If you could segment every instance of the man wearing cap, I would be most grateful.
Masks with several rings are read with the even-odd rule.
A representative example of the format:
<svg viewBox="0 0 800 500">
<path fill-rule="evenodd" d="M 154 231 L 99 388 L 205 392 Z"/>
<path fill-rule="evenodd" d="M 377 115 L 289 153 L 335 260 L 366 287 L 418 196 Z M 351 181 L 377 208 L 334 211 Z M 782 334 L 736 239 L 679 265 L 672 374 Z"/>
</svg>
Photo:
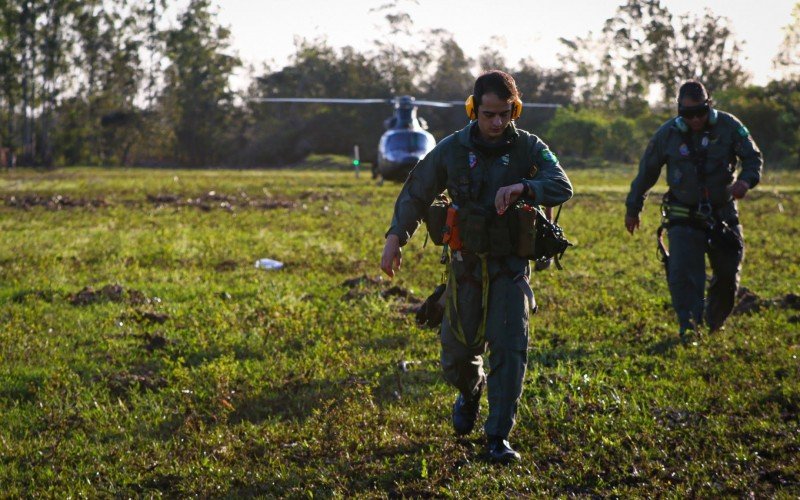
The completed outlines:
<svg viewBox="0 0 800 500">
<path fill-rule="evenodd" d="M 738 216 L 737 200 L 743 199 L 759 182 L 763 163 L 761 154 L 747 128 L 734 115 L 712 108 L 713 102 L 704 86 L 699 81 L 689 80 L 680 87 L 677 104 L 679 116 L 671 119 L 660 127 L 648 144 L 626 200 L 625 228 L 632 234 L 639 226 L 641 212 L 649 190 L 658 181 L 663 164 L 667 165 L 668 192 L 664 196 L 662 212 L 669 239 L 669 252 L 667 264 L 668 282 L 674 308 L 678 317 L 681 340 L 705 322 L 711 332 L 719 330 L 732 310 L 739 283 L 744 250 L 743 232 Z M 713 274 L 705 301 L 705 258 L 707 254 Z M 741 168 L 736 175 L 737 161 L 741 161 Z"/>
</svg>

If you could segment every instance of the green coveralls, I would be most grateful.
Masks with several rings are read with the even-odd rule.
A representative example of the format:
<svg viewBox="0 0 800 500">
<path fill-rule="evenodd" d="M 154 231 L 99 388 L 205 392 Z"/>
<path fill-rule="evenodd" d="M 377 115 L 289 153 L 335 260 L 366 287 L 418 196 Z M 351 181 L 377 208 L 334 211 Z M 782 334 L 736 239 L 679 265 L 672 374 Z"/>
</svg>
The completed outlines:
<svg viewBox="0 0 800 500">
<path fill-rule="evenodd" d="M 736 117 L 728 113 L 716 111 L 716 121 L 711 112 L 706 132 L 694 134 L 686 130 L 680 118 L 673 118 L 661 126 L 649 143 L 640 163 L 638 174 L 632 183 L 626 202 L 628 216 L 637 217 L 640 213 L 649 190 L 658 180 L 662 166 L 666 163 L 670 198 L 674 204 L 695 211 L 701 201 L 703 184 L 707 189 L 714 220 L 723 220 L 742 238 L 742 227 L 739 223 L 737 205 L 730 193 L 738 158 L 742 161 L 738 179 L 745 181 L 753 188 L 760 180 L 763 161 L 759 150 L 748 131 Z M 668 270 L 668 282 L 673 304 L 682 332 L 702 323 L 704 309 L 705 275 L 705 255 L 708 254 L 713 275 L 705 304 L 705 320 L 712 329 L 720 327 L 732 310 L 739 283 L 744 250 L 728 247 L 708 247 L 708 228 L 702 224 L 688 221 L 671 221 L 668 230 L 670 256 Z M 704 174 L 699 177 L 691 148 L 686 143 L 690 140 L 694 142 L 694 155 L 705 154 Z"/>
<path fill-rule="evenodd" d="M 475 194 L 475 202 L 493 213 L 495 196 L 499 188 L 519 182 L 526 184 L 536 205 L 553 206 L 566 202 L 572 195 L 572 186 L 555 156 L 539 138 L 510 124 L 505 133 L 507 147 L 492 152 L 478 146 L 473 138 L 478 124 L 473 123 L 442 140 L 411 172 L 397 199 L 391 226 L 387 234 L 396 234 L 403 246 L 417 229 L 434 198 L 446 189 L 452 200 L 459 202 L 458 177 L 469 171 L 469 187 Z M 527 363 L 528 327 L 529 311 L 533 304 L 529 281 L 530 270 L 528 260 L 514 255 L 487 258 L 489 289 L 484 342 L 471 349 L 457 339 L 447 314 L 441 325 L 441 361 L 445 379 L 467 397 L 475 394 L 486 379 L 488 391 L 489 413 L 485 426 L 486 435 L 507 438 L 513 426 Z M 482 297 L 482 267 L 478 256 L 464 252 L 452 256 L 450 272 L 455 274 L 458 317 L 467 343 L 473 343 L 483 318 Z M 488 343 L 490 374 L 485 378 L 481 355 L 486 351 Z"/>
</svg>

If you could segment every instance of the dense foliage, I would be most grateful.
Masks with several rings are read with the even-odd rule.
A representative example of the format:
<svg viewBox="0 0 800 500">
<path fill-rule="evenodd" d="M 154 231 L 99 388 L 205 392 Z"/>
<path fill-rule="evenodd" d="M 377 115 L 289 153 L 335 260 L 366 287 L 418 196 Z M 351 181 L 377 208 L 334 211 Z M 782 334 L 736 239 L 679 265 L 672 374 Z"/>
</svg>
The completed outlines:
<svg viewBox="0 0 800 500">
<path fill-rule="evenodd" d="M 419 32 L 398 1 L 374 9 L 385 22 L 382 35 L 368 51 L 331 47 L 325 39 L 298 39 L 293 59 L 283 68 L 246 69 L 231 47 L 230 29 L 218 23 L 214 0 L 188 0 L 174 19 L 164 19 L 177 0 L 7 0 L 0 5 L 0 161 L 22 165 L 116 165 L 255 166 L 294 163 L 312 152 L 348 154 L 357 143 L 365 159 L 372 159 L 389 107 L 260 103 L 258 97 L 390 97 L 401 94 L 440 100 L 462 100 L 470 91 L 475 76 L 483 69 L 500 68 L 513 73 L 526 101 L 562 104 L 562 110 L 530 108 L 524 112 L 519 125 L 542 135 L 556 150 L 588 159 L 630 160 L 640 154 L 647 137 L 672 111 L 677 86 L 688 77 L 704 80 L 723 108 L 741 115 L 766 154 L 768 164 L 800 165 L 800 140 L 797 134 L 800 69 L 796 40 L 800 31 L 800 6 L 786 27 L 785 40 L 774 60 L 785 78 L 761 87 L 748 86 L 749 77 L 741 66 L 741 44 L 725 18 L 708 11 L 701 15 L 676 16 L 659 0 L 628 0 L 593 34 L 564 41 L 563 67 L 548 70 L 535 64 L 535 53 L 520 61 L 506 62 L 498 39 L 475 54 L 466 54 L 446 29 Z M 437 139 L 465 125 L 462 109 L 421 109 Z M 241 90 L 232 88 L 233 76 L 246 82 Z"/>
</svg>

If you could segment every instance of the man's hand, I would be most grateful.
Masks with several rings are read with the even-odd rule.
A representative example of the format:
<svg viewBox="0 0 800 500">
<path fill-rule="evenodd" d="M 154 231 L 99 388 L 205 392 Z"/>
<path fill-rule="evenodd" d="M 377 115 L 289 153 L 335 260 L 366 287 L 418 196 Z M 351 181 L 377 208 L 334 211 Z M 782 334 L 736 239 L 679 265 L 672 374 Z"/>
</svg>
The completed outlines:
<svg viewBox="0 0 800 500">
<path fill-rule="evenodd" d="M 510 205 L 514 203 L 517 200 L 524 190 L 524 186 L 521 182 L 507 186 L 501 187 L 497 192 L 495 200 L 495 206 L 498 214 L 503 215 Z"/>
<path fill-rule="evenodd" d="M 730 192 L 734 199 L 741 199 L 745 197 L 750 187 L 749 183 L 745 181 L 741 180 L 737 180 L 731 187 Z"/>
<path fill-rule="evenodd" d="M 627 230 L 630 234 L 633 234 L 635 230 L 639 228 L 640 224 L 640 218 L 637 216 L 627 216 L 626 214 L 625 221 L 625 226 Z"/>
<path fill-rule="evenodd" d="M 393 278 L 395 274 L 395 271 L 399 271 L 402 263 L 402 251 L 399 242 L 399 237 L 393 233 L 387 236 L 381 259 L 381 262 L 380 266 L 384 273 Z"/>
</svg>

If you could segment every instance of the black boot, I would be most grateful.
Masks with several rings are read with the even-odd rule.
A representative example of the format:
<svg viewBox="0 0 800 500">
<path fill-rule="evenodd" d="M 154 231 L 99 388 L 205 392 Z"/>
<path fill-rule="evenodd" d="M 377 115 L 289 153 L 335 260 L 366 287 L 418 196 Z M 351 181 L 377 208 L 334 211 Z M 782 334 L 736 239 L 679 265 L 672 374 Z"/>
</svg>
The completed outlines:
<svg viewBox="0 0 800 500">
<path fill-rule="evenodd" d="M 501 437 L 495 436 L 488 436 L 488 444 L 487 449 L 488 457 L 491 462 L 506 464 L 519 461 L 520 459 L 520 454 L 513 450 L 507 440 Z"/>
<path fill-rule="evenodd" d="M 452 424 L 457 435 L 465 435 L 470 433 L 474 427 L 479 415 L 481 394 L 484 383 L 481 382 L 475 395 L 466 398 L 463 394 L 459 394 L 454 404 L 452 412 Z"/>
</svg>

